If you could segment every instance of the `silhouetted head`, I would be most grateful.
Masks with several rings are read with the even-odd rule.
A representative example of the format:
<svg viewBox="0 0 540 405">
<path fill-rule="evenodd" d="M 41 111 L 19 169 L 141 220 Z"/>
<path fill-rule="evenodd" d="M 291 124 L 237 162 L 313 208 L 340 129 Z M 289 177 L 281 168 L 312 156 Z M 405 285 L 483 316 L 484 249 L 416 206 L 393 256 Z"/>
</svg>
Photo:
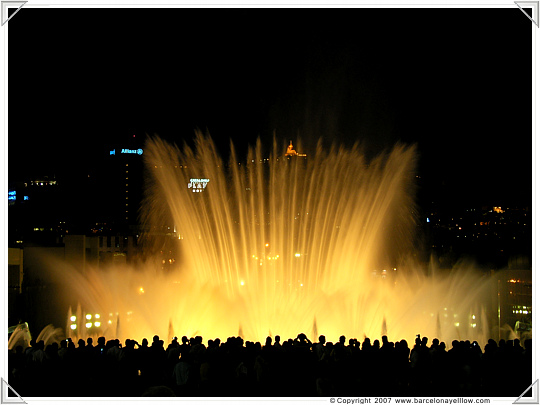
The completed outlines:
<svg viewBox="0 0 540 405">
<path fill-rule="evenodd" d="M 280 341 L 280 336 L 278 335 L 276 335 L 274 339 L 275 341 L 275 343 L 279 343 Z"/>
<path fill-rule="evenodd" d="M 85 343 L 84 339 L 79 339 L 78 342 L 79 347 L 84 347 L 85 345 Z"/>
<path fill-rule="evenodd" d="M 426 346 L 428 342 L 428 338 L 424 336 L 421 341 L 424 347 L 425 346 Z"/>
<path fill-rule="evenodd" d="M 265 345 L 269 346 L 270 345 L 272 344 L 272 337 L 268 336 L 266 339 Z"/>
<path fill-rule="evenodd" d="M 93 345 L 93 341 L 92 337 L 88 337 L 87 340 L 87 344 L 88 346 L 92 346 Z"/>
<path fill-rule="evenodd" d="M 144 347 L 148 347 L 148 343 L 149 343 L 147 339 L 148 338 L 143 338 L 142 343 L 142 345 L 140 346 Z"/>
<path fill-rule="evenodd" d="M 374 340 L 373 344 L 373 348 L 378 349 L 380 348 L 380 343 L 378 339 Z"/>
<path fill-rule="evenodd" d="M 99 345 L 105 345 L 105 338 L 104 336 L 100 336 L 97 341 Z"/>
<path fill-rule="evenodd" d="M 437 347 L 439 344 L 439 339 L 435 338 L 432 340 L 432 342 L 433 346 Z"/>
<path fill-rule="evenodd" d="M 385 335 L 382 336 L 382 341 L 383 345 L 384 345 L 388 343 L 388 337 Z"/>
<path fill-rule="evenodd" d="M 326 343 L 326 339 L 324 335 L 320 335 L 319 338 L 319 342 L 324 345 Z"/>
<path fill-rule="evenodd" d="M 153 340 L 153 342 L 157 343 L 159 341 L 159 337 L 158 335 L 154 335 Z"/>
<path fill-rule="evenodd" d="M 344 345 L 346 341 L 346 338 L 343 334 L 341 337 L 340 335 L 339 342 L 343 345 Z"/>
</svg>

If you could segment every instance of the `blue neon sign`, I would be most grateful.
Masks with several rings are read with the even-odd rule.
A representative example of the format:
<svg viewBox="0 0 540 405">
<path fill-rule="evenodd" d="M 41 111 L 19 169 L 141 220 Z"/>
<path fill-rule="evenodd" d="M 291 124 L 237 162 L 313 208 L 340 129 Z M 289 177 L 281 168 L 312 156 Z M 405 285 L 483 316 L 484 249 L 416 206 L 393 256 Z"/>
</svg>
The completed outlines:
<svg viewBox="0 0 540 405">
<path fill-rule="evenodd" d="M 143 149 L 139 148 L 140 149 L 121 149 L 120 153 L 123 154 L 133 154 L 142 155 L 143 153 Z M 114 149 L 110 151 L 110 155 L 116 155 L 116 153 L 115 149 Z"/>
<path fill-rule="evenodd" d="M 134 150 L 128 149 L 123 149 L 122 148 L 121 153 L 130 154 L 135 154 L 142 155 L 143 153 L 143 149 L 139 148 L 140 149 L 132 149 Z"/>
</svg>

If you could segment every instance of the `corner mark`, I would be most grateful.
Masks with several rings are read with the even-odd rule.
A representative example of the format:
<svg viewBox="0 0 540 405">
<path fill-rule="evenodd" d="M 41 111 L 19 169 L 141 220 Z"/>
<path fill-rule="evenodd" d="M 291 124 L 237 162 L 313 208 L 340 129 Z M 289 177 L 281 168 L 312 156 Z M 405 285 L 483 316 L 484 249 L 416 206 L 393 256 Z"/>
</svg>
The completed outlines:
<svg viewBox="0 0 540 405">
<path fill-rule="evenodd" d="M 539 386 L 538 384 L 539 380 L 538 379 L 530 385 L 513 403 L 514 404 L 539 404 Z M 532 395 L 531 397 L 523 397 L 525 393 L 530 390 Z M 535 389 L 532 388 L 535 387 Z"/>
<path fill-rule="evenodd" d="M 1 4 L 1 24 L 2 26 L 8 22 L 27 2 L 28 1 L 2 1 Z M 10 16 L 8 16 L 8 8 L 13 8 L 17 6 L 17 10 Z"/>
<path fill-rule="evenodd" d="M 514 2 L 525 15 L 538 27 L 539 27 L 539 1 L 514 1 Z M 524 10 L 523 8 L 532 8 L 532 17 L 527 14 Z"/>
<path fill-rule="evenodd" d="M 26 404 L 26 403 L 20 395 L 2 378 L 1 379 L 1 388 L 0 386 L 1 394 L 0 403 L 3 404 Z M 16 394 L 18 398 L 8 396 L 8 389 L 10 389 Z"/>
</svg>

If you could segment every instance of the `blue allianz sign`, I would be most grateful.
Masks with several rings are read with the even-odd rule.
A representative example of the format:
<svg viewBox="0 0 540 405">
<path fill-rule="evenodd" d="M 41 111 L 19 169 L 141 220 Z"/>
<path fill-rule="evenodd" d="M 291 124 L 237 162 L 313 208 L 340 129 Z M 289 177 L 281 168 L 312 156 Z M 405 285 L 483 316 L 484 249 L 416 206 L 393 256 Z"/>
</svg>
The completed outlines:
<svg viewBox="0 0 540 405">
<path fill-rule="evenodd" d="M 143 153 L 143 149 L 139 148 L 140 149 L 121 149 L 121 154 L 133 154 L 142 155 Z M 115 149 L 114 149 L 110 151 L 110 155 L 115 155 L 116 153 Z"/>
</svg>

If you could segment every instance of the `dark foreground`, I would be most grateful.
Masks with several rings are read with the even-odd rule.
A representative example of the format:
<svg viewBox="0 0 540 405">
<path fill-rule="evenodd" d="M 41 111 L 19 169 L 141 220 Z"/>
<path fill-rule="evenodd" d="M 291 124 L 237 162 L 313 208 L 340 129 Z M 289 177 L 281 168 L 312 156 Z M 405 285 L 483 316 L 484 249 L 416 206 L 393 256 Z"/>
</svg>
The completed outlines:
<svg viewBox="0 0 540 405">
<path fill-rule="evenodd" d="M 204 343 L 201 337 L 172 341 L 166 349 L 162 340 L 155 336 L 151 344 L 145 340 L 140 344 L 127 339 L 123 348 L 116 339 L 105 343 L 105 338 L 99 338 L 98 342 L 79 340 L 77 348 L 73 342 L 64 341 L 44 347 L 43 342 L 32 342 L 32 346 L 24 350 L 20 346 L 9 353 L 9 384 L 22 397 L 40 396 L 79 397 L 118 396 L 124 397 L 145 396 L 237 396 L 241 397 L 318 396 L 456 396 L 519 397 L 531 383 L 532 351 L 531 340 L 525 340 L 522 347 L 519 340 L 497 342 L 490 340 L 483 350 L 474 342 L 454 341 L 449 349 L 435 338 L 429 347 L 427 338 L 417 339 L 412 350 L 405 340 L 393 343 L 383 337 L 382 342 L 365 339 L 361 345 L 355 338 L 346 342 L 344 336 L 337 343 L 325 342 L 322 335 L 318 343 L 312 343 L 301 333 L 297 338 L 282 342 L 268 338 L 264 345 L 232 337 L 223 342 L 218 339 Z"/>
</svg>

